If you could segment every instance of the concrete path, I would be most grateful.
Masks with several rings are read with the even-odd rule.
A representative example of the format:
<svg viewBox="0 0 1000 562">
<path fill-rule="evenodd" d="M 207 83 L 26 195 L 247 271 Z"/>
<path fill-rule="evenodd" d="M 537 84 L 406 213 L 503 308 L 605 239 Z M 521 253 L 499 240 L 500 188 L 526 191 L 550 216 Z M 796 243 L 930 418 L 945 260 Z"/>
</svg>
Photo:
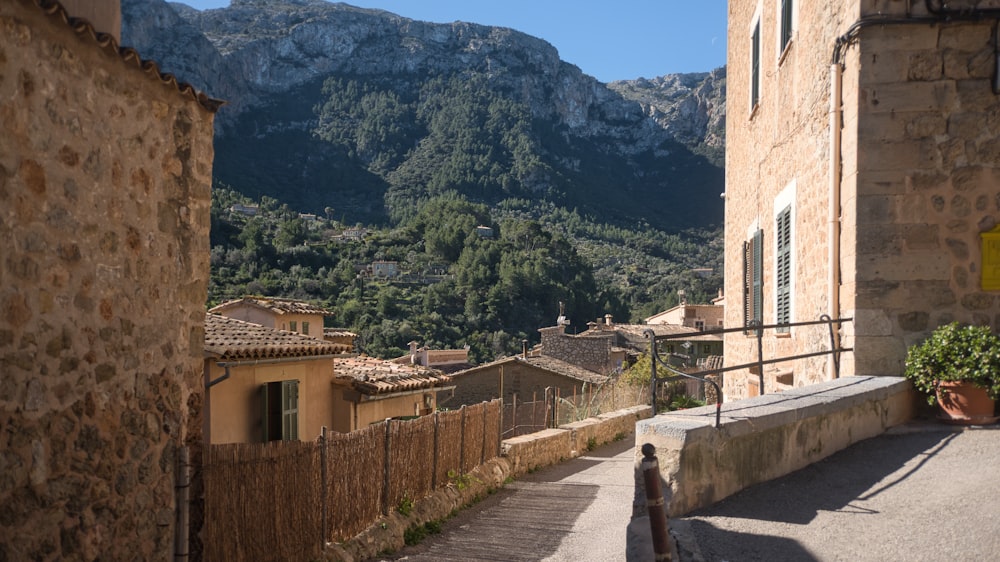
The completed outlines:
<svg viewBox="0 0 1000 562">
<path fill-rule="evenodd" d="M 464 510 L 444 524 L 441 535 L 431 536 L 419 545 L 407 547 L 386 560 L 405 560 L 410 562 L 477 561 L 534 561 L 567 562 L 625 560 L 626 528 L 631 517 L 634 492 L 634 434 L 624 440 L 599 447 L 586 455 L 524 476 L 473 507 Z"/>
<path fill-rule="evenodd" d="M 787 476 L 748 489 L 713 506 L 671 521 L 674 532 L 695 542 L 694 555 L 686 560 L 736 561 L 975 561 L 1000 560 L 1000 427 L 963 430 L 937 423 L 916 423 L 891 430 L 887 434 L 858 443 L 822 461 Z"/>
</svg>

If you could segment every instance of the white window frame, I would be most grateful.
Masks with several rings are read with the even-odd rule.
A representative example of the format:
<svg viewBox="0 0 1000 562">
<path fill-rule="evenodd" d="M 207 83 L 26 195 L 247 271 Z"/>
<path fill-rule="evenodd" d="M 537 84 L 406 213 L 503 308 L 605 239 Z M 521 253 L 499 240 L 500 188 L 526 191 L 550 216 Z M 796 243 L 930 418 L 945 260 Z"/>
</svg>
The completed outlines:
<svg viewBox="0 0 1000 562">
<path fill-rule="evenodd" d="M 762 7 L 759 2 L 748 29 L 748 36 L 750 44 L 749 63 L 750 71 L 749 106 L 749 114 L 752 116 L 762 100 L 763 78 L 763 30 L 761 14 Z"/>
<path fill-rule="evenodd" d="M 796 241 L 796 181 L 793 179 L 776 197 L 774 201 L 773 218 L 772 223 L 775 227 L 775 233 L 773 237 L 774 265 L 773 269 L 775 276 L 774 305 L 772 310 L 774 322 L 778 324 L 779 305 L 778 292 L 780 288 L 778 282 L 778 266 L 780 235 L 777 231 L 777 222 L 780 215 L 787 209 L 789 213 L 790 230 L 788 251 L 790 261 L 788 289 L 789 296 L 788 307 L 788 321 L 793 322 L 795 317 L 796 271 L 797 262 Z"/>
<path fill-rule="evenodd" d="M 799 0 L 775 0 L 777 17 L 776 24 L 776 59 L 780 65 L 786 53 L 794 41 L 798 27 L 798 8 Z M 784 36 L 785 9 L 790 9 L 789 20 L 789 27 L 787 39 Z"/>
</svg>

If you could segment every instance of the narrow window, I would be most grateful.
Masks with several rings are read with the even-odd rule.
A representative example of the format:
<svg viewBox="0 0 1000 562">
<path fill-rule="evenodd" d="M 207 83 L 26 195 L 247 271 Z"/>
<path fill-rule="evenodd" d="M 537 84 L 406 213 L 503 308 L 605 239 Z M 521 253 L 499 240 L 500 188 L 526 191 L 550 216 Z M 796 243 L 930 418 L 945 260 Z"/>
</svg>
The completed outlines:
<svg viewBox="0 0 1000 562">
<path fill-rule="evenodd" d="M 760 324 L 762 319 L 763 281 L 762 269 L 763 231 L 758 229 L 753 235 L 751 240 L 744 243 L 744 326 L 749 326 L 753 323 Z"/>
<path fill-rule="evenodd" d="M 289 327 L 290 331 L 297 331 L 297 322 L 295 321 L 289 321 Z"/>
<path fill-rule="evenodd" d="M 307 335 L 309 334 L 309 322 L 307 321 L 303 321 L 302 324 L 302 334 Z"/>
<path fill-rule="evenodd" d="M 279 440 L 298 440 L 298 380 L 289 381 L 279 381 L 267 383 L 262 387 L 264 408 L 263 437 L 265 442 Z"/>
<path fill-rule="evenodd" d="M 791 320 L 791 262 L 792 258 L 791 249 L 791 206 L 787 206 L 776 216 L 776 274 L 775 278 L 776 294 L 776 324 L 788 324 Z M 789 326 L 776 329 L 780 333 L 789 333 Z"/>
<path fill-rule="evenodd" d="M 793 8 L 794 0 L 780 0 L 781 4 L 779 44 L 779 54 L 783 52 L 790 42 L 792 37 L 793 27 Z"/>
<path fill-rule="evenodd" d="M 760 22 L 759 19 L 754 25 L 751 37 L 752 45 L 751 49 L 752 53 L 751 70 L 751 101 L 750 105 L 751 111 L 758 105 L 760 96 Z"/>
</svg>

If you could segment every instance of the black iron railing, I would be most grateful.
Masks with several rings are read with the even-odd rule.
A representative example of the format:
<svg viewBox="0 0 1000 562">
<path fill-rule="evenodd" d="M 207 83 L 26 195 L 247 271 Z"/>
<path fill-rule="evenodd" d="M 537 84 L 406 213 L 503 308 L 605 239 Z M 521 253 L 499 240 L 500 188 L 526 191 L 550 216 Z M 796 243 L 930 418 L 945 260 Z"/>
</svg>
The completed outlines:
<svg viewBox="0 0 1000 562">
<path fill-rule="evenodd" d="M 834 364 L 834 377 L 839 379 L 840 363 L 840 353 L 854 350 L 838 346 L 834 325 L 853 321 L 852 317 L 835 319 L 825 314 L 818 320 L 812 321 L 764 325 L 752 321 L 750 325 L 737 328 L 723 328 L 684 333 L 657 335 L 653 329 L 644 330 L 645 337 L 650 340 L 651 374 L 651 407 L 655 416 L 657 391 L 660 384 L 685 378 L 697 380 L 712 385 L 716 392 L 716 427 L 719 427 L 723 397 L 720 386 L 716 381 L 706 378 L 707 376 L 737 370 L 755 367 L 758 375 L 758 386 L 759 394 L 764 395 L 764 366 L 787 361 L 827 355 L 832 355 Z M 657 347 L 657 341 L 688 339 L 693 335 L 717 335 L 736 332 L 753 333 L 757 340 L 757 358 L 754 362 L 685 373 L 670 366 L 659 354 Z M 829 327 L 831 349 L 765 359 L 763 353 L 763 334 L 765 330 L 787 330 L 794 327 L 825 325 Z M 657 376 L 657 365 L 661 366 L 672 374 L 661 378 Z"/>
</svg>

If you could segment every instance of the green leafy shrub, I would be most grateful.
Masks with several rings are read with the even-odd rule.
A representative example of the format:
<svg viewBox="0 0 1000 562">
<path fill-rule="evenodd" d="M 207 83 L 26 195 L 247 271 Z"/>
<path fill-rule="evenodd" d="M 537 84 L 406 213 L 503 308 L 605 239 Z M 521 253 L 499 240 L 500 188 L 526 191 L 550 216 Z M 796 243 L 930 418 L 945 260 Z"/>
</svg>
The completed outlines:
<svg viewBox="0 0 1000 562">
<path fill-rule="evenodd" d="M 986 326 L 961 325 L 956 322 L 936 328 L 927 340 L 908 349 L 905 365 L 904 376 L 912 382 L 917 390 L 926 394 L 928 403 L 932 405 L 936 403 L 935 389 L 939 381 L 968 382 L 987 390 L 992 399 L 1000 398 L 1000 338 Z"/>
</svg>

